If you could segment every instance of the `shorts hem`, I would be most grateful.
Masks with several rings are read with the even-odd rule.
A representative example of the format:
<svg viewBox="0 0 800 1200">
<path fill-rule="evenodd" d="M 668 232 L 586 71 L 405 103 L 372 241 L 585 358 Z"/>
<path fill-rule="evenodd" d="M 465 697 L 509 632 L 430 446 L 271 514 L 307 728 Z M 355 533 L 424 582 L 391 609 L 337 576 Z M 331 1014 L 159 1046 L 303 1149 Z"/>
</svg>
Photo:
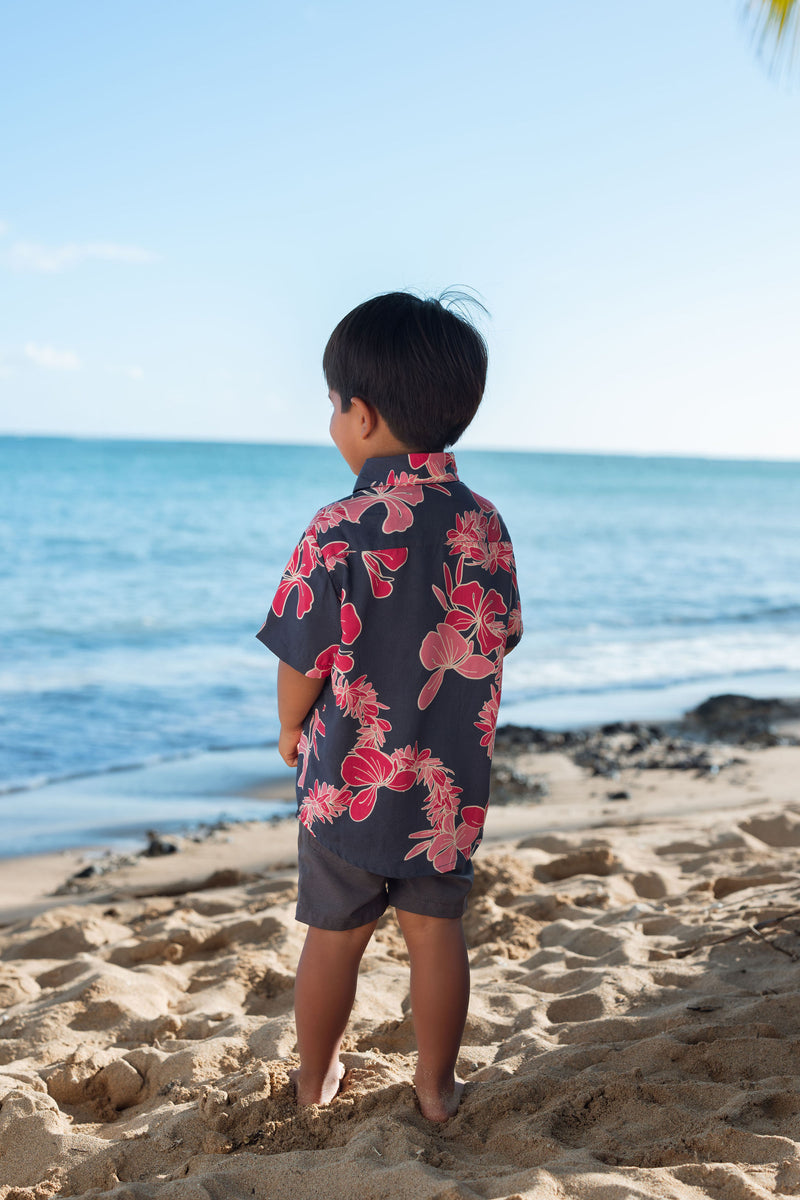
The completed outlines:
<svg viewBox="0 0 800 1200">
<path fill-rule="evenodd" d="M 396 910 L 414 915 L 424 916 L 441 919 L 459 919 L 463 917 L 467 909 L 467 895 L 457 903 L 449 904 L 433 904 L 421 902 L 418 906 L 414 906 L 414 902 L 408 902 L 404 901 L 393 905 Z"/>
<path fill-rule="evenodd" d="M 295 920 L 308 926 L 331 931 L 346 931 L 364 926 L 380 918 L 388 907 L 388 903 L 378 899 L 374 903 L 359 910 L 348 918 L 342 919 L 318 913 L 298 903 L 295 912 Z"/>
</svg>

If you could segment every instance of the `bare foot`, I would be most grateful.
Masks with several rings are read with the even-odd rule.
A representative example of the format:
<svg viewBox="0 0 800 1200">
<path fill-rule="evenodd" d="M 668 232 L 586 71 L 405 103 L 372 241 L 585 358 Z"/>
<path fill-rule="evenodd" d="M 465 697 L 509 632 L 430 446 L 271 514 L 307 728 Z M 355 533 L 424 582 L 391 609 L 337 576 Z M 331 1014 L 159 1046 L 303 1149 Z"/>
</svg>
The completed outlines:
<svg viewBox="0 0 800 1200">
<path fill-rule="evenodd" d="M 422 1088 L 415 1082 L 415 1088 L 421 1111 L 424 1117 L 431 1121 L 439 1123 L 445 1122 L 455 1115 L 460 1104 L 465 1084 L 456 1080 L 453 1084 L 452 1090 L 445 1092 Z"/>
<path fill-rule="evenodd" d="M 339 1061 L 333 1071 L 322 1081 L 321 1086 L 317 1081 L 309 1082 L 303 1079 L 301 1068 L 288 1072 L 294 1084 L 296 1100 L 299 1107 L 313 1105 L 326 1105 L 334 1099 L 338 1092 L 345 1073 L 345 1066 Z"/>
</svg>

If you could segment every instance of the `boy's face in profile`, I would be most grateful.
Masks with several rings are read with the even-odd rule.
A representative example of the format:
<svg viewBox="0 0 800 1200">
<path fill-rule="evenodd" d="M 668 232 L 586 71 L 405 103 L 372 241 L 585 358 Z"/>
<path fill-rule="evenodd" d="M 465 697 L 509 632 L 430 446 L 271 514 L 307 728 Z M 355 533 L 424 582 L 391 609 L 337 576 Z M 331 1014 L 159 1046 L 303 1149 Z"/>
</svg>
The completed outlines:
<svg viewBox="0 0 800 1200">
<path fill-rule="evenodd" d="M 331 387 L 328 394 L 333 408 L 329 428 L 331 439 L 354 474 L 358 476 L 367 460 L 372 457 L 407 454 L 415 449 L 401 441 L 391 430 L 374 406 L 358 396 L 351 397 L 348 409 L 343 411 L 341 395 Z"/>
<path fill-rule="evenodd" d="M 343 413 L 341 396 L 331 388 L 329 395 L 333 408 L 329 428 L 331 439 L 354 474 L 358 475 L 368 455 L 363 441 L 360 435 L 361 420 L 357 405 L 351 402 L 349 409 Z"/>
</svg>

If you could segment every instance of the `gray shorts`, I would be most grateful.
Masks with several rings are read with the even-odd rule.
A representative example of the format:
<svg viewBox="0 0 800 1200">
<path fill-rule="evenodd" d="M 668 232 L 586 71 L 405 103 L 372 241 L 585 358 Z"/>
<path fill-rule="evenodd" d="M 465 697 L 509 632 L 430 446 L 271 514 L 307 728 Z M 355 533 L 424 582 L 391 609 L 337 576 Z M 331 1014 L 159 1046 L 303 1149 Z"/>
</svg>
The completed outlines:
<svg viewBox="0 0 800 1200">
<path fill-rule="evenodd" d="M 300 822 L 298 837 L 298 858 L 299 880 L 296 920 L 317 928 L 340 931 L 356 928 L 378 919 L 389 905 L 414 914 L 449 919 L 461 918 L 467 906 L 467 896 L 473 884 L 473 868 L 470 860 L 464 872 L 400 878 L 386 878 L 350 864 L 325 847 Z"/>
</svg>

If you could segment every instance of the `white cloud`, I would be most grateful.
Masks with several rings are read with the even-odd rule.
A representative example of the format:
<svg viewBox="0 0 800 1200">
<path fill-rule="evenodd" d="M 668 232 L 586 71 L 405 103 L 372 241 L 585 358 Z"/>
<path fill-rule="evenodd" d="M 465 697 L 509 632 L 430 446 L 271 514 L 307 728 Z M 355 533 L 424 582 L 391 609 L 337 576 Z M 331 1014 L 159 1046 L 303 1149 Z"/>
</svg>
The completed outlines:
<svg viewBox="0 0 800 1200">
<path fill-rule="evenodd" d="M 46 369 L 71 371 L 79 369 L 81 365 L 79 357 L 72 351 L 60 351 L 50 346 L 39 345 L 32 342 L 25 343 L 23 352 L 26 358 L 38 366 Z"/>
<path fill-rule="evenodd" d="M 10 230 L 9 224 L 5 221 L 0 219 L 0 237 L 5 236 Z"/>
<path fill-rule="evenodd" d="M 146 263 L 156 261 L 158 256 L 140 247 L 111 243 L 69 243 L 55 247 L 48 247 L 36 242 L 17 241 L 10 247 L 7 258 L 11 266 L 18 270 L 28 270 L 49 273 L 59 272 L 92 260 L 132 263 Z"/>
</svg>

